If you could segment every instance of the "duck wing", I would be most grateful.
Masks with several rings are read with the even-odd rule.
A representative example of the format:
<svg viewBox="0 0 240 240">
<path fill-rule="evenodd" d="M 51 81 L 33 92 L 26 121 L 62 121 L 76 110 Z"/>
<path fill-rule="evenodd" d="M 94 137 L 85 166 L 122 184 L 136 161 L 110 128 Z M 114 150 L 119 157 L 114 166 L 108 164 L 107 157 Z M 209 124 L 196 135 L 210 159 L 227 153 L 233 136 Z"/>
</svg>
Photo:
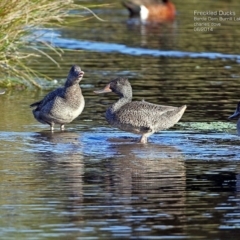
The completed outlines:
<svg viewBox="0 0 240 240">
<path fill-rule="evenodd" d="M 37 109 L 41 109 L 43 107 L 48 103 L 52 101 L 57 97 L 62 97 L 63 99 L 64 95 L 64 88 L 58 88 L 54 90 L 49 93 L 41 100 L 30 105 L 30 107 L 37 107 Z"/>
<path fill-rule="evenodd" d="M 126 104 L 119 109 L 119 110 L 114 113 L 114 120 L 117 124 L 124 128 L 125 125 L 127 128 L 131 125 L 133 128 L 150 129 L 164 129 L 175 124 L 179 119 L 176 122 L 175 117 L 182 108 L 174 107 L 170 106 L 158 105 L 150 103 L 143 101 L 135 101 Z M 182 115 L 184 111 L 180 114 Z"/>
</svg>

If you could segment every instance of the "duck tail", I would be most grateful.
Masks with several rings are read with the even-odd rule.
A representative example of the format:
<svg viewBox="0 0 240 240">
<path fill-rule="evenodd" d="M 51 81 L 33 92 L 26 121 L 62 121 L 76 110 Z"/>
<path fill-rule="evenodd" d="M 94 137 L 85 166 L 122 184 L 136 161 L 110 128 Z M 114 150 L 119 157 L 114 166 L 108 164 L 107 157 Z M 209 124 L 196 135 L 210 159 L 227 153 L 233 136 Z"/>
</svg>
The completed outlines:
<svg viewBox="0 0 240 240">
<path fill-rule="evenodd" d="M 182 116 L 185 111 L 187 107 L 188 106 L 184 105 L 179 108 L 179 112 Z"/>
<path fill-rule="evenodd" d="M 34 107 L 39 105 L 41 102 L 42 101 L 37 101 L 39 102 L 36 102 L 30 105 L 30 107 Z"/>
<path fill-rule="evenodd" d="M 130 16 L 131 17 L 135 17 L 140 15 L 140 6 L 130 1 L 122 1 L 122 5 L 128 9 Z"/>
</svg>

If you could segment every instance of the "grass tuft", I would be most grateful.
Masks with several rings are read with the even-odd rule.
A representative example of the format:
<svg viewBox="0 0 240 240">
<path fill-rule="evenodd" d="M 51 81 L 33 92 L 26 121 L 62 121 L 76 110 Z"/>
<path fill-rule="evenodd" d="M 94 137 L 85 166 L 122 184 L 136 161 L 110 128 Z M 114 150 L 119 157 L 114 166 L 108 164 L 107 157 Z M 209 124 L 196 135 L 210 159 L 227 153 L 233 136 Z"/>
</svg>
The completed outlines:
<svg viewBox="0 0 240 240">
<path fill-rule="evenodd" d="M 1 0 L 0 3 L 0 81 L 0 86 L 10 87 L 20 82 L 24 85 L 33 86 L 40 88 L 42 88 L 35 79 L 41 77 L 47 78 L 46 76 L 42 76 L 27 65 L 25 60 L 28 58 L 46 56 L 57 65 L 59 64 L 43 51 L 36 46 L 36 40 L 32 36 L 32 32 L 38 28 L 60 26 L 66 17 L 70 17 L 70 10 L 82 9 L 86 10 L 87 8 L 76 4 L 71 0 Z M 55 51 L 59 54 L 61 54 L 61 50 L 55 49 L 46 43 L 45 44 L 46 49 Z"/>
</svg>

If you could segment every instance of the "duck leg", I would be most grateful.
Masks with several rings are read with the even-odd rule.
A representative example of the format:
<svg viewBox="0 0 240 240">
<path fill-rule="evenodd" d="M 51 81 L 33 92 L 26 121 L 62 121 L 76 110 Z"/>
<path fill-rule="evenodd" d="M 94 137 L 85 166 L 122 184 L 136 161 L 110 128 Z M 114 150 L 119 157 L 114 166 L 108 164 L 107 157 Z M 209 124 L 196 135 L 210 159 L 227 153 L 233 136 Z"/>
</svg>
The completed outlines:
<svg viewBox="0 0 240 240">
<path fill-rule="evenodd" d="M 147 139 L 148 136 L 145 134 L 143 134 L 140 138 L 139 142 L 143 144 L 146 144 L 148 142 Z"/>
<path fill-rule="evenodd" d="M 60 130 L 63 131 L 64 131 L 65 127 L 64 128 L 64 124 L 61 124 L 60 126 Z"/>
<path fill-rule="evenodd" d="M 50 126 L 50 131 L 52 131 L 53 133 L 54 129 L 54 123 L 51 123 Z"/>
<path fill-rule="evenodd" d="M 154 130 L 150 128 L 149 127 L 148 132 L 143 133 L 141 137 L 139 142 L 145 144 L 148 142 L 148 137 L 152 135 L 154 132 Z"/>
</svg>

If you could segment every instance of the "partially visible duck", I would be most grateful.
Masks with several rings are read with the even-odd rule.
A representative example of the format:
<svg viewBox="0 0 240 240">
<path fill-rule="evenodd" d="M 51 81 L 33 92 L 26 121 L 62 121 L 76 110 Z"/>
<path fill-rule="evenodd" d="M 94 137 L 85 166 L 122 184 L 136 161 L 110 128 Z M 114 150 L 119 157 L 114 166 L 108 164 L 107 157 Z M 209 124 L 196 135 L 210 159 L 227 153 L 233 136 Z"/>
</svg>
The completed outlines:
<svg viewBox="0 0 240 240">
<path fill-rule="evenodd" d="M 169 0 L 156 1 L 150 0 L 131 0 L 129 1 L 124 1 L 122 2 L 123 6 L 127 8 L 129 10 L 130 18 L 135 17 L 140 17 L 140 18 L 143 22 L 147 21 L 148 22 L 161 22 L 172 21 L 175 19 L 176 11 L 174 4 Z"/>
<path fill-rule="evenodd" d="M 232 115 L 227 119 L 231 119 L 230 120 L 235 118 L 240 117 L 240 106 L 240 102 L 238 102 L 237 107 L 233 115 Z M 240 134 L 240 118 L 239 118 L 237 122 L 237 132 L 239 136 Z"/>
<path fill-rule="evenodd" d="M 140 139 L 140 143 L 147 143 L 147 138 L 155 132 L 170 128 L 179 121 L 183 114 L 186 108 L 186 105 L 179 107 L 166 106 L 153 104 L 145 101 L 132 101 L 132 88 L 127 78 L 119 77 L 109 82 L 103 90 L 95 91 L 93 92 L 97 93 L 101 93 L 114 92 L 120 97 L 118 101 L 109 107 L 106 112 L 106 119 L 109 124 L 122 130 L 142 135 Z"/>
<path fill-rule="evenodd" d="M 66 81 L 64 87 L 60 87 L 49 93 L 40 101 L 34 103 L 29 106 L 33 107 L 37 107 L 33 111 L 34 117 L 41 123 L 50 125 L 50 130 L 53 131 L 54 129 L 54 124 L 60 124 L 60 129 L 64 131 L 64 124 L 72 122 L 73 120 L 81 114 L 84 108 L 85 103 L 79 83 L 82 80 L 84 73 L 79 66 L 73 65 L 70 70 Z"/>
</svg>

